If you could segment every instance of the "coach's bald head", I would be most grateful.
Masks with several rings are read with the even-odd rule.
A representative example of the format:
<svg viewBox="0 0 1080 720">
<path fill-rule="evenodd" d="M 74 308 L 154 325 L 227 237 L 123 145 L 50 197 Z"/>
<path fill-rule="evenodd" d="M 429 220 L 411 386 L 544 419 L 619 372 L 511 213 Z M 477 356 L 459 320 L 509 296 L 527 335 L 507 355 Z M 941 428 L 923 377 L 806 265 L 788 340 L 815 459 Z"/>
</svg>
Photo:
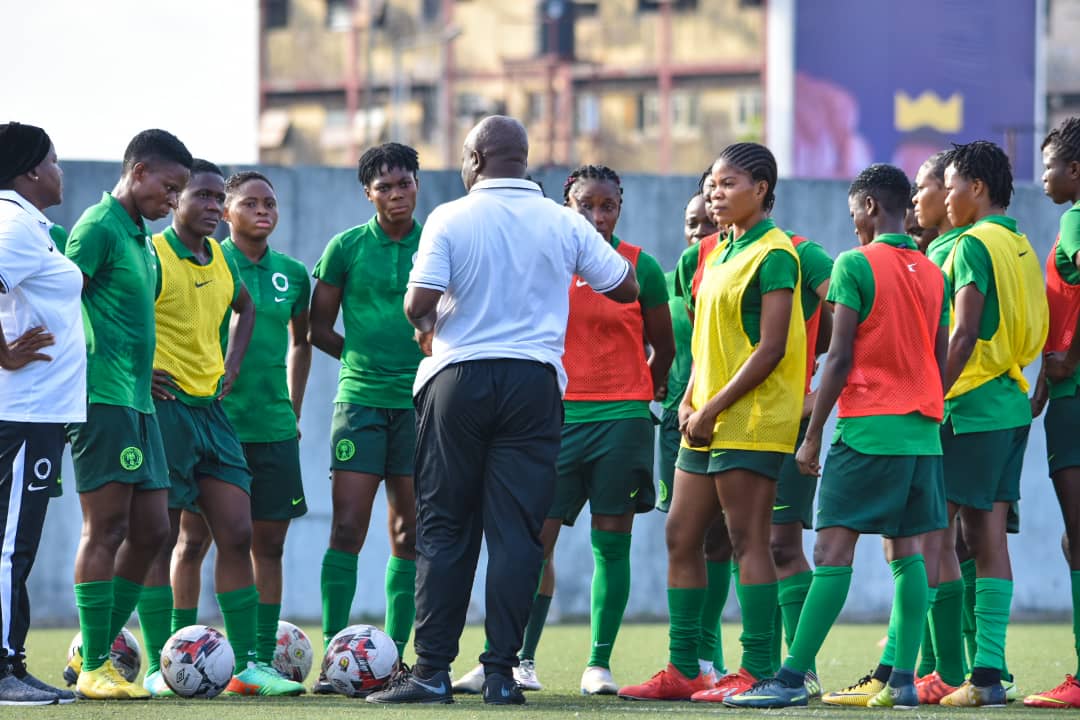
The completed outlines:
<svg viewBox="0 0 1080 720">
<path fill-rule="evenodd" d="M 525 128 L 518 120 L 505 116 L 496 115 L 484 118 L 470 131 L 463 145 L 462 180 L 467 190 L 479 180 L 498 178 L 524 178 L 526 174 L 528 151 L 528 138 Z"/>
</svg>

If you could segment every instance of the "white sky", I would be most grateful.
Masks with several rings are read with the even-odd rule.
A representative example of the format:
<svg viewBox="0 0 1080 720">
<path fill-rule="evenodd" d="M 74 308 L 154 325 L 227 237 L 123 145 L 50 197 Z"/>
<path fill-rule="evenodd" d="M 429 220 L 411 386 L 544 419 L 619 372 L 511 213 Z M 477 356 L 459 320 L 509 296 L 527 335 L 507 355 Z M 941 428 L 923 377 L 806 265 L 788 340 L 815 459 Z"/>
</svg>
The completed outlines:
<svg viewBox="0 0 1080 720">
<path fill-rule="evenodd" d="M 258 70 L 257 0 L 0 0 L 0 122 L 16 120 L 42 126 L 51 136 L 61 159 L 120 160 L 129 139 L 141 130 L 158 126 L 176 134 L 194 155 L 219 163 L 253 163 L 257 160 Z"/>
</svg>

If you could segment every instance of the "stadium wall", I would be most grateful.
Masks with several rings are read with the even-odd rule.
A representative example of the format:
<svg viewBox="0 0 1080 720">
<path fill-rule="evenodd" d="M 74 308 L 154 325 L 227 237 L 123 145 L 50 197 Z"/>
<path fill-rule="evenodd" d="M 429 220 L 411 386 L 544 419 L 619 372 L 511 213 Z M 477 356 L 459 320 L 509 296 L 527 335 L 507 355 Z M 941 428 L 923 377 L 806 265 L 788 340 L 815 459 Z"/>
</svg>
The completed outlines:
<svg viewBox="0 0 1080 720">
<path fill-rule="evenodd" d="M 336 363 L 316 350 L 305 402 L 301 447 L 309 514 L 293 523 L 286 546 L 283 618 L 312 621 L 320 616 L 319 573 L 330 521 L 329 428 L 337 375 Z M 1047 472 L 1042 420 L 1034 422 L 1022 480 L 1022 534 L 1010 538 L 1016 582 L 1014 615 L 1062 615 L 1071 608 L 1067 569 L 1059 548 L 1063 525 Z M 351 170 L 319 167 L 262 167 L 276 187 L 282 214 L 272 245 L 313 266 L 331 235 L 369 219 L 372 212 Z M 65 496 L 53 501 L 31 584 L 35 624 L 72 625 L 77 622 L 72 585 L 74 557 L 80 534 L 81 517 L 69 458 L 64 461 Z M 697 177 L 624 176 L 625 200 L 618 235 L 653 252 L 666 270 L 672 268 L 683 246 L 682 223 L 684 204 L 696 187 Z M 856 243 L 846 205 L 846 182 L 783 180 L 778 187 L 776 218 L 780 224 L 820 242 L 833 256 Z M 666 561 L 663 513 L 653 512 L 637 518 L 632 549 L 634 574 L 627 616 L 633 620 L 665 616 Z M 575 527 L 564 529 L 556 554 L 557 590 L 552 608 L 552 618 L 587 618 L 592 565 L 588 517 L 583 515 Z M 892 593 L 891 575 L 876 538 L 861 542 L 855 560 L 855 580 L 844 615 L 849 619 L 884 619 L 888 614 Z M 358 589 L 353 615 L 380 619 L 384 611 L 383 570 L 388 553 L 385 502 L 380 492 L 360 561 Z M 120 166 L 111 163 L 65 162 L 65 202 L 47 215 L 69 229 L 83 210 L 114 185 Z M 1053 243 L 1062 208 L 1053 206 L 1036 186 L 1019 187 L 1011 210 L 1043 258 Z M 422 173 L 417 217 L 422 219 L 438 204 L 462 195 L 461 179 L 453 172 Z M 212 556 L 205 564 L 201 612 L 206 619 L 219 616 L 213 597 Z M 561 200 L 564 168 L 537 172 L 549 196 Z M 483 557 L 470 609 L 471 622 L 483 618 Z M 808 556 L 812 549 L 813 533 L 805 533 Z M 727 612 L 737 614 L 733 593 Z M 217 236 L 223 238 L 228 230 L 222 225 Z"/>
</svg>

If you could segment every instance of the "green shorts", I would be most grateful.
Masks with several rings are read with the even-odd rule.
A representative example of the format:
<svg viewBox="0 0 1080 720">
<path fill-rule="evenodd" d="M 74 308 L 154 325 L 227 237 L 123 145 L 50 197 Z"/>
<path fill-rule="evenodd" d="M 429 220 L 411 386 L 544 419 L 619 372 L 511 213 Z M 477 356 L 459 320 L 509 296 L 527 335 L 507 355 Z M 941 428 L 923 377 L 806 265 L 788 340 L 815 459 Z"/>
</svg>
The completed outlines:
<svg viewBox="0 0 1080 720">
<path fill-rule="evenodd" d="M 243 453 L 252 476 L 250 496 L 251 495 L 252 520 L 288 520 L 302 516 L 308 511 L 304 495 L 299 454 L 298 437 L 287 440 L 262 443 L 242 443 Z"/>
<path fill-rule="evenodd" d="M 412 476 L 416 443 L 416 423 L 415 410 L 411 408 L 399 409 L 377 408 L 347 403 L 335 403 L 331 429 L 331 470 L 337 470 L 375 475 L 382 478 L 390 476 Z"/>
<path fill-rule="evenodd" d="M 799 523 L 806 529 L 813 529 L 813 506 L 817 483 L 817 479 L 811 475 L 804 475 L 799 472 L 794 453 L 785 455 L 780 471 L 773 511 L 772 523 L 776 525 Z M 801 421 L 796 444 L 796 449 L 802 444 L 810 418 L 806 418 Z"/>
<path fill-rule="evenodd" d="M 946 420 L 941 431 L 946 494 L 948 501 L 957 505 L 988 511 L 992 509 L 995 502 L 1014 503 L 1020 499 L 1020 479 L 1030 426 L 1017 428 L 960 434 L 955 434 L 951 421 Z"/>
<path fill-rule="evenodd" d="M 86 422 L 69 424 L 66 429 L 71 444 L 77 491 L 83 493 L 95 490 L 110 482 L 118 482 L 132 485 L 138 490 L 156 490 L 170 488 L 165 451 L 157 417 L 153 414 L 146 414 L 129 407 L 93 403 L 88 405 Z"/>
<path fill-rule="evenodd" d="M 190 406 L 178 400 L 154 400 L 163 437 L 170 482 L 169 508 L 196 509 L 199 495 L 198 479 L 210 477 L 239 487 L 250 495 L 252 480 L 241 445 L 218 400 L 207 406 Z"/>
<path fill-rule="evenodd" d="M 1051 476 L 1061 470 L 1072 467 L 1080 467 L 1080 394 L 1069 397 L 1057 398 L 1049 401 L 1044 420 L 1048 469 Z"/>
<path fill-rule="evenodd" d="M 622 515 L 630 511 L 641 513 L 653 509 L 655 498 L 652 473 L 654 460 L 654 424 L 650 418 L 630 418 L 624 419 L 582 423 L 563 424 L 555 497 L 547 518 L 556 518 L 571 527 L 587 500 L 593 515 Z"/>
<path fill-rule="evenodd" d="M 670 509 L 676 462 L 678 457 L 681 440 L 681 434 L 678 427 L 678 409 L 664 409 L 661 418 L 659 429 L 659 470 L 658 495 L 655 508 L 665 513 Z"/>
<path fill-rule="evenodd" d="M 715 449 L 708 451 L 680 447 L 676 465 L 677 469 L 694 474 L 709 475 L 739 469 L 751 471 L 774 481 L 778 480 L 785 453 L 748 450 L 729 450 Z"/>
<path fill-rule="evenodd" d="M 861 454 L 839 440 L 830 447 L 824 466 L 818 497 L 817 528 L 843 527 L 865 534 L 875 534 L 887 537 L 909 537 L 944 528 L 948 524 L 941 456 L 929 455 L 887 456 Z"/>
</svg>

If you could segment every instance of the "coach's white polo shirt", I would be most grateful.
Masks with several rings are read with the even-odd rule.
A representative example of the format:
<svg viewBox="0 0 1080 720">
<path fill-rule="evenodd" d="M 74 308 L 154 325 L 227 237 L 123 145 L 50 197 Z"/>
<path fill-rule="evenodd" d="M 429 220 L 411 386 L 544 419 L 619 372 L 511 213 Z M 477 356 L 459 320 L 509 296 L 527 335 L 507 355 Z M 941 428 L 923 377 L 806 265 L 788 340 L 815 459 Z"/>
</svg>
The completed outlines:
<svg viewBox="0 0 1080 720">
<path fill-rule="evenodd" d="M 8 345 L 31 327 L 41 326 L 54 336 L 55 344 L 39 351 L 52 357 L 52 361 L 35 361 L 16 371 L 0 369 L 0 421 L 52 423 L 83 422 L 86 414 L 86 353 L 81 306 L 83 275 L 54 243 L 49 234 L 50 222 L 30 202 L 12 190 L 0 190 L 0 324 Z"/>
<path fill-rule="evenodd" d="M 466 197 L 438 206 L 425 223 L 408 285 L 444 291 L 438 305 L 431 357 L 421 360 L 414 385 L 414 395 L 443 367 L 459 362 L 483 359 L 525 359 L 551 364 L 557 372 L 561 392 L 565 390 L 566 376 L 562 363 L 569 306 L 569 286 L 575 273 L 600 293 L 614 289 L 624 280 L 631 267 L 581 215 L 544 197 L 538 185 L 527 180 L 499 179 L 477 182 Z"/>
</svg>

